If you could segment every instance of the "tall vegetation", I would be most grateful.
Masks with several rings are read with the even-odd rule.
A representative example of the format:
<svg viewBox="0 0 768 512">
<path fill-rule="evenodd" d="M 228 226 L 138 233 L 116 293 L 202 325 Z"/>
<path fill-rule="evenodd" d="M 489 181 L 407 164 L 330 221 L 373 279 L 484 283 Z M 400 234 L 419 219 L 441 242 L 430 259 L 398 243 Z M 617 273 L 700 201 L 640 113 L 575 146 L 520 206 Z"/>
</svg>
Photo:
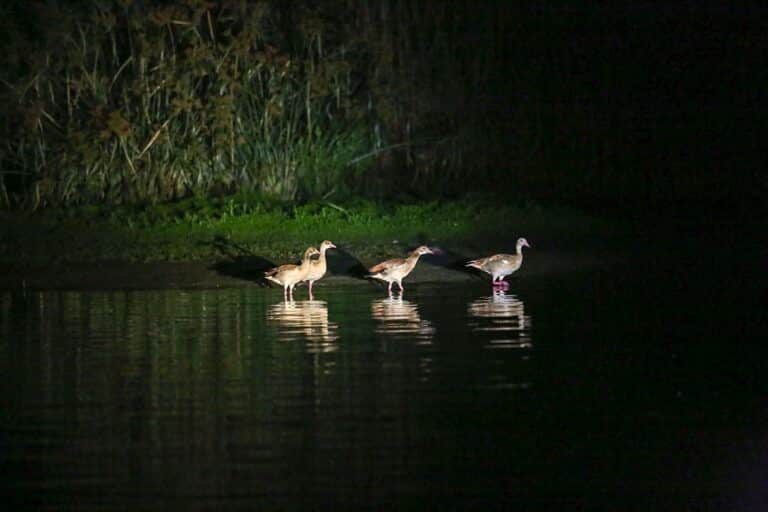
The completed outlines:
<svg viewBox="0 0 768 512">
<path fill-rule="evenodd" d="M 666 161 L 687 143 L 673 122 L 665 126 L 645 111 L 662 112 L 675 103 L 676 77 L 651 80 L 637 70 L 652 68 L 671 42 L 658 42 L 652 16 L 631 27 L 626 47 L 611 42 L 625 39 L 620 11 L 584 11 L 551 7 L 511 8 L 510 2 L 417 0 L 8 0 L 0 3 L 0 53 L 6 58 L 0 73 L 0 207 L 61 204 L 161 202 L 186 196 L 255 193 L 294 202 L 356 194 L 379 197 L 397 194 L 453 194 L 473 188 L 523 190 L 566 197 L 619 195 L 629 191 L 652 194 L 675 189 L 671 176 L 678 176 L 678 190 L 702 179 L 698 168 L 665 173 Z M 712 120 L 701 119 L 701 130 Z"/>
<path fill-rule="evenodd" d="M 289 200 L 332 194 L 348 184 L 348 177 L 368 162 L 360 157 L 370 151 L 362 119 L 352 97 L 352 70 L 342 46 L 330 36 L 324 20 L 311 10 L 303 10 L 289 30 L 280 29 L 290 11 L 278 2 L 223 2 L 216 5 L 196 0 L 167 3 L 120 1 L 85 3 L 74 10 L 38 5 L 35 14 L 44 30 L 41 45 L 20 38 L 17 49 L 8 53 L 18 58 L 4 78 L 4 110 L 11 113 L 4 124 L 2 141 L 3 197 L 9 202 L 8 189 L 12 183 L 36 204 L 106 201 L 111 202 L 159 201 L 190 195 L 250 189 Z"/>
</svg>

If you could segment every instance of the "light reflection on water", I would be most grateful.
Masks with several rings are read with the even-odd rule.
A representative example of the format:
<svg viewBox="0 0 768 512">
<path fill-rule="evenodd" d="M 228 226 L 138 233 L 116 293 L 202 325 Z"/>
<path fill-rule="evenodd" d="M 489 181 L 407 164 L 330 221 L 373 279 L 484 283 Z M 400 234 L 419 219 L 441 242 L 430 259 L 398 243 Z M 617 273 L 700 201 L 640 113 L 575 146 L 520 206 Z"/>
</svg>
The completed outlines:
<svg viewBox="0 0 768 512">
<path fill-rule="evenodd" d="M 502 291 L 495 291 L 490 297 L 483 297 L 470 302 L 467 308 L 468 314 L 472 319 L 468 324 L 475 333 L 479 333 L 488 338 L 487 348 L 495 349 L 504 348 L 518 348 L 527 349 L 532 347 L 530 334 L 531 318 L 525 314 L 524 303 L 514 295 L 509 295 Z"/>
<path fill-rule="evenodd" d="M 301 496 L 341 493 L 340 503 L 355 505 L 404 493 L 431 493 L 459 477 L 465 469 L 449 469 L 436 479 L 432 461 L 460 457 L 433 443 L 436 436 L 451 439 L 453 422 L 471 426 L 481 401 L 498 403 L 500 391 L 527 389 L 531 377 L 516 351 L 484 351 L 485 333 L 472 327 L 485 299 L 475 299 L 459 288 L 455 293 L 423 287 L 406 300 L 401 294 L 383 298 L 363 289 L 323 289 L 324 300 L 283 301 L 281 295 L 258 289 L 0 293 L 0 446 L 4 463 L 18 470 L 13 484 L 28 508 L 65 508 L 72 496 L 93 509 L 151 509 L 158 495 L 170 503 L 195 504 L 200 508 L 233 507 L 302 508 Z M 512 314 L 496 308 L 508 298 L 496 297 L 489 307 L 494 322 Z M 370 488 L 370 481 L 395 482 L 389 486 Z M 451 421 L 442 426 L 443 411 L 450 411 Z M 460 450 L 473 439 L 465 439 L 454 446 Z M 476 460 L 484 468 L 490 453 Z"/>
<path fill-rule="evenodd" d="M 762 307 L 766 287 L 753 274 L 709 273 L 719 267 L 699 250 L 683 258 L 638 258 L 639 271 L 627 272 L 625 267 L 519 279 L 513 295 L 488 295 L 486 286 L 440 284 L 410 286 L 404 297 L 382 298 L 380 293 L 364 286 L 320 288 L 321 304 L 283 304 L 281 290 L 244 289 L 86 292 L 0 292 L 0 491 L 5 510 L 298 510 L 423 509 L 682 510 L 764 510 L 766 417 L 764 392 L 767 328 Z M 688 262 L 698 260 L 708 273 L 690 273 Z M 749 504 L 741 508 L 728 501 L 736 493 Z"/>
<path fill-rule="evenodd" d="M 595 299 L 581 290 L 599 290 L 590 274 L 568 283 L 554 282 L 508 294 L 464 286 L 417 286 L 388 298 L 365 287 L 321 288 L 322 300 L 283 302 L 281 290 L 253 289 L 0 293 L 0 462 L 6 475 L 2 482 L 22 510 L 266 510 L 396 508 L 404 501 L 421 510 L 427 502 L 448 508 L 489 509 L 488 502 L 510 504 L 510 496 L 588 491 L 589 478 L 619 490 L 639 466 L 643 482 L 669 482 L 669 487 L 644 489 L 668 497 L 702 457 L 712 468 L 720 459 L 709 455 L 710 436 L 701 433 L 705 450 L 688 443 L 692 456 L 675 466 L 679 454 L 669 455 L 669 436 L 649 437 L 644 433 L 680 427 L 681 439 L 689 440 L 687 427 L 701 428 L 706 408 L 698 406 L 719 375 L 691 362 L 700 350 L 720 348 L 717 328 L 699 330 L 693 344 L 676 346 L 678 358 L 672 358 L 664 335 L 678 317 L 663 316 L 681 305 L 662 309 L 646 295 L 609 289 L 622 300 Z M 628 308 L 656 321 L 655 338 L 635 326 L 621 327 Z M 717 314 L 697 317 L 703 326 L 713 326 Z M 591 474 L 584 476 L 584 460 L 590 461 Z M 627 454 L 626 462 L 604 454 Z M 703 334 L 714 334 L 710 346 Z"/>
<path fill-rule="evenodd" d="M 269 322 L 278 326 L 278 338 L 290 341 L 303 338 L 309 342 L 308 351 L 312 352 L 316 351 L 327 352 L 338 350 L 337 340 L 339 339 L 338 325 L 333 322 L 329 322 L 327 302 L 319 300 L 288 300 L 271 305 L 268 309 L 267 318 Z"/>
<path fill-rule="evenodd" d="M 417 305 L 403 298 L 402 294 L 394 294 L 385 298 L 374 300 L 371 304 L 371 317 L 377 321 L 375 332 L 396 338 L 413 339 L 419 344 L 430 344 L 436 330 L 430 322 L 421 318 Z"/>
</svg>

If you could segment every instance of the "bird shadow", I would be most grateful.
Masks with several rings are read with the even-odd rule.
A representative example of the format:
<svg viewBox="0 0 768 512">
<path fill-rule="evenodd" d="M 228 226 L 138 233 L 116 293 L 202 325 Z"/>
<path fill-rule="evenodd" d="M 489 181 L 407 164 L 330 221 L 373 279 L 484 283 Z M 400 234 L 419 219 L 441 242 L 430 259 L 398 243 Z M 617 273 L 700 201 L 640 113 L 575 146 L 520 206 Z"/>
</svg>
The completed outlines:
<svg viewBox="0 0 768 512">
<path fill-rule="evenodd" d="M 328 270 L 333 274 L 338 275 L 342 275 L 360 279 L 365 279 L 368 273 L 367 269 L 358 258 L 342 248 L 336 248 L 332 256 L 327 259 Z"/>
<path fill-rule="evenodd" d="M 464 255 L 447 248 L 431 245 L 430 246 L 434 254 L 424 257 L 424 263 L 454 271 L 474 277 L 478 279 L 482 279 L 482 273 L 465 265 L 474 258 L 468 258 Z"/>
<path fill-rule="evenodd" d="M 256 255 L 246 247 L 220 236 L 216 236 L 212 241 L 203 243 L 213 247 L 218 250 L 221 254 L 225 255 L 227 259 L 213 263 L 209 268 L 222 275 L 251 281 L 263 287 L 268 287 L 269 283 L 264 276 L 264 272 L 272 268 L 277 267 L 275 263 L 263 257 Z"/>
</svg>

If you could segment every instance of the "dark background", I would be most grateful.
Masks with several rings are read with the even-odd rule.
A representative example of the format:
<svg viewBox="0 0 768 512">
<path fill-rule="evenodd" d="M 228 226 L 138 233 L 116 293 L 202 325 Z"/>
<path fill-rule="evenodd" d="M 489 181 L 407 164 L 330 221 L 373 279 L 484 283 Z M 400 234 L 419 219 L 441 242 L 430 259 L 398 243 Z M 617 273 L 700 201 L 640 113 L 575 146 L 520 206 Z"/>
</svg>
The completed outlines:
<svg viewBox="0 0 768 512">
<path fill-rule="evenodd" d="M 652 205 L 706 211 L 760 204 L 768 186 L 765 151 L 761 147 L 766 104 L 766 71 L 763 59 L 768 46 L 767 13 L 764 7 L 691 2 L 638 3 L 613 7 L 551 2 L 521 8 L 510 2 L 440 2 L 396 0 L 351 2 L 329 0 L 320 2 L 214 2 L 204 9 L 194 2 L 106 2 L 102 11 L 115 15 L 115 35 L 154 30 L 148 14 L 171 5 L 204 35 L 210 13 L 216 41 L 227 28 L 242 32 L 248 14 L 263 8 L 268 13 L 244 55 L 274 52 L 298 62 L 342 61 L 349 70 L 344 91 L 332 101 L 318 92 L 325 129 L 331 130 L 340 119 L 366 134 L 365 150 L 372 153 L 354 173 L 332 175 L 321 167 L 329 182 L 324 189 L 299 188 L 288 199 L 299 202 L 323 197 L 332 188 L 339 194 L 387 198 L 459 197 L 475 191 L 605 208 L 640 209 Z M 33 205 L 88 203 L 96 201 L 127 203 L 252 190 L 268 193 L 262 177 L 237 178 L 229 172 L 240 164 L 236 157 L 202 170 L 208 178 L 203 185 L 173 184 L 149 192 L 121 177 L 121 186 L 110 185 L 110 177 L 90 182 L 72 154 L 72 138 L 62 132 L 81 130 L 87 140 L 99 140 L 95 153 L 107 154 L 118 138 L 119 127 L 100 140 L 83 116 L 64 112 L 62 101 L 67 65 L 53 66 L 49 59 L 71 62 L 66 46 L 98 10 L 89 2 L 15 2 L 3 6 L 3 116 L 2 165 L 6 207 L 29 207 L 36 183 L 42 198 Z M 75 105 L 81 112 L 127 109 L 137 155 L 158 124 L 148 125 L 143 133 L 118 89 L 128 66 L 105 97 Z M 104 65 L 104 76 L 112 76 L 127 55 L 143 56 L 126 38 L 92 42 L 115 51 L 115 66 Z M 306 25 L 323 35 L 324 52 L 314 54 Z M 72 175 L 79 184 L 67 195 L 52 190 Z M 180 56 L 185 25 L 168 24 L 166 34 L 174 30 Z M 190 90 L 206 104 L 205 82 L 197 81 Z M 197 135 L 211 147 L 221 147 L 213 131 Z M 29 111 L 40 106 L 59 124 L 55 130 L 45 115 L 30 116 Z M 100 172 L 114 176 L 129 173 L 121 163 Z M 32 81 L 42 75 L 49 78 L 36 94 Z M 232 112 L 242 112 L 236 92 Z M 308 120 L 299 115 L 296 122 L 304 127 Z M 187 151 L 190 144 L 167 151 Z"/>
</svg>

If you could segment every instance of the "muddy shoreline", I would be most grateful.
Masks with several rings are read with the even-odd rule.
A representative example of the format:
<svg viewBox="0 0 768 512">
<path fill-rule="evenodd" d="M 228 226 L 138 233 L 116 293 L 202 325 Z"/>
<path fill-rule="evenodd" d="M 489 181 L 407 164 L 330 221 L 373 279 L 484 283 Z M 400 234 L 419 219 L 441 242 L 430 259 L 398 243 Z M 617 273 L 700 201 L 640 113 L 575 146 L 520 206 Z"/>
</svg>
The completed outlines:
<svg viewBox="0 0 768 512">
<path fill-rule="evenodd" d="M 0 290 L 129 290 L 152 289 L 202 289 L 256 287 L 267 286 L 260 278 L 271 262 L 261 259 L 241 259 L 200 262 L 152 262 L 148 263 L 107 261 L 84 263 L 29 264 L 19 263 L 0 263 Z M 620 263 L 625 256 L 617 252 L 590 253 L 571 251 L 526 252 L 525 264 L 511 279 L 524 279 L 546 274 L 594 269 Z M 482 282 L 489 277 L 462 266 L 470 255 L 452 253 L 434 257 L 425 257 L 407 279 L 406 284 L 442 282 Z M 362 278 L 365 263 L 329 253 L 329 273 L 315 286 L 344 285 L 375 285 Z"/>
</svg>

